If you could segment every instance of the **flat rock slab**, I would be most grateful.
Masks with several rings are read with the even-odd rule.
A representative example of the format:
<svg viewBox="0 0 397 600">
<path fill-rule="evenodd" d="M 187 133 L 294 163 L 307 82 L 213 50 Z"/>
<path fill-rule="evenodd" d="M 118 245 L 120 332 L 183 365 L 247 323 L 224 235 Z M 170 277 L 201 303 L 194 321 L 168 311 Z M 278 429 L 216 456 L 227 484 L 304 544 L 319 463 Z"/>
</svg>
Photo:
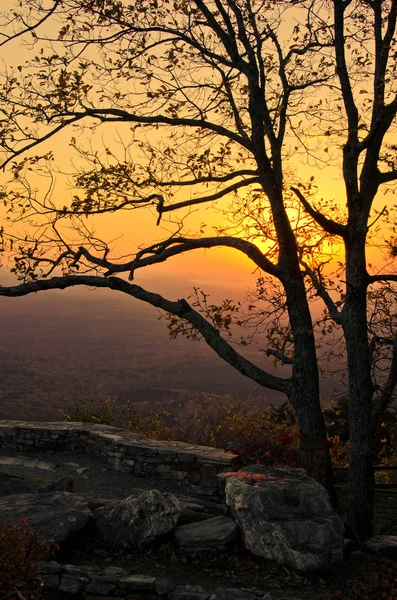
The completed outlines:
<svg viewBox="0 0 397 600">
<path fill-rule="evenodd" d="M 239 537 L 239 529 L 235 522 L 231 519 L 225 516 L 221 516 L 208 519 L 204 521 L 187 524 L 176 527 L 173 533 L 178 546 L 182 549 L 188 551 L 225 550 L 229 546 L 237 541 Z"/>
<path fill-rule="evenodd" d="M 19 467 L 25 467 L 29 468 L 49 471 L 53 470 L 57 467 L 49 463 L 32 458 L 33 459 L 29 459 L 21 457 L 0 457 L 0 465 L 14 466 Z"/>
<path fill-rule="evenodd" d="M 234 518 L 241 530 L 244 545 L 250 552 L 303 571 L 329 568 L 332 564 L 343 559 L 343 539 L 344 527 L 342 519 L 332 510 L 328 494 L 324 487 L 308 476 L 304 470 L 287 467 L 268 467 L 253 465 L 234 473 L 224 473 L 218 476 L 223 484 L 225 496 Z"/>
<path fill-rule="evenodd" d="M 86 528 L 94 518 L 86 500 L 79 496 L 65 492 L 58 492 L 54 493 L 30 494 L 18 494 L 0 498 L 0 522 L 7 522 L 10 526 L 18 525 L 24 517 L 28 517 L 30 527 L 35 531 L 38 537 L 44 536 L 49 543 L 62 544 L 72 536 Z"/>
<path fill-rule="evenodd" d="M 6 473 L 0 472 L 0 497 L 16 494 L 20 494 L 33 493 L 34 489 L 32 485 L 27 481 L 23 478 L 18 476 Z"/>
</svg>

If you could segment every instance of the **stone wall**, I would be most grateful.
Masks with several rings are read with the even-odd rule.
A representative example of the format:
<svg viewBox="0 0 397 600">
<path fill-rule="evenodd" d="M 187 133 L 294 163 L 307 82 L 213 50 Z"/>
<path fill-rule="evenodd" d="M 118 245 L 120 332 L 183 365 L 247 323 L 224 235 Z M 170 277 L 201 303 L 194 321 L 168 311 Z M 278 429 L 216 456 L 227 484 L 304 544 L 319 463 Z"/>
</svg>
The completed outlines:
<svg viewBox="0 0 397 600">
<path fill-rule="evenodd" d="M 219 494 L 219 484 L 216 475 L 222 472 L 236 470 L 238 459 L 236 455 L 215 448 L 194 445 L 182 442 L 174 442 L 151 440 L 135 433 L 110 426 L 75 422 L 50 422 L 0 421 L 0 450 L 7 451 L 35 452 L 57 451 L 61 452 L 77 450 L 94 456 L 111 465 L 115 470 L 128 472 L 141 477 L 173 480 L 178 481 L 187 480 L 197 493 L 215 499 Z"/>
<path fill-rule="evenodd" d="M 200 586 L 184 586 L 174 585 L 168 579 L 130 573 L 122 568 L 115 566 L 109 566 L 102 570 L 98 568 L 90 566 L 61 565 L 55 561 L 47 562 L 37 563 L 36 567 L 43 581 L 45 590 L 56 590 L 84 598 L 88 595 L 122 598 L 127 596 L 128 600 L 156 599 L 179 600 L 272 600 L 271 595 L 263 590 L 230 588 L 218 588 L 207 592 Z"/>
</svg>

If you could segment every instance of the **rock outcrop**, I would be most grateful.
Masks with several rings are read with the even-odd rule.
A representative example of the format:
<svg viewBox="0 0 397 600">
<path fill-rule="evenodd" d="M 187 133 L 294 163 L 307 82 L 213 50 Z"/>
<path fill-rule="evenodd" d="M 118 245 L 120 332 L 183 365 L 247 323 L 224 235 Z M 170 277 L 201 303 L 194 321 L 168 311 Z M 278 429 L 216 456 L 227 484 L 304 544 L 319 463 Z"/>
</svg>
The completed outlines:
<svg viewBox="0 0 397 600">
<path fill-rule="evenodd" d="M 55 493 L 29 494 L 19 494 L 7 496 L 0 498 L 0 523 L 7 522 L 10 526 L 18 525 L 25 516 L 29 519 L 29 525 L 36 533 L 38 537 L 44 536 L 49 543 L 62 544 L 74 535 L 85 529 L 94 518 L 85 499 L 79 496 L 65 492 L 57 492 Z"/>
<path fill-rule="evenodd" d="M 144 491 L 139 497 L 132 496 L 118 503 L 99 508 L 95 511 L 96 527 L 96 532 L 99 538 L 107 542 L 122 541 L 138 547 L 148 544 L 156 538 L 169 532 L 174 528 L 179 518 L 180 506 L 178 499 L 172 493 L 161 493 L 157 490 Z"/>
<path fill-rule="evenodd" d="M 343 537 L 344 527 L 342 519 L 332 511 L 328 494 L 324 487 L 309 477 L 304 470 L 285 467 L 276 467 L 250 466 L 235 473 L 226 473 L 218 476 L 223 483 L 226 502 L 230 508 L 233 516 L 240 528 L 244 545 L 252 553 L 293 567 L 299 570 L 313 570 L 326 568 L 343 558 Z"/>
<path fill-rule="evenodd" d="M 132 600 L 160 598 L 170 600 L 272 600 L 272 596 L 263 590 L 255 590 L 247 591 L 236 588 L 222 587 L 206 591 L 200 586 L 184 585 L 176 585 L 166 578 L 133 573 L 128 573 L 125 569 L 115 566 L 110 566 L 104 569 L 81 565 L 61 565 L 55 561 L 47 562 L 42 561 L 36 565 L 46 589 L 82 595 L 109 596 L 116 598 L 127 597 Z M 289 600 L 297 600 L 291 596 Z"/>
<path fill-rule="evenodd" d="M 0 497 L 7 496 L 15 494 L 21 494 L 32 493 L 34 490 L 33 486 L 26 480 L 24 478 L 14 475 L 2 472 L 0 472 Z"/>
<path fill-rule="evenodd" d="M 74 493 L 75 491 L 74 483 L 74 479 L 70 476 L 66 475 L 58 480 L 50 483 L 42 487 L 39 491 L 41 493 L 55 492 L 59 492 L 66 491 L 64 492 Z"/>
</svg>

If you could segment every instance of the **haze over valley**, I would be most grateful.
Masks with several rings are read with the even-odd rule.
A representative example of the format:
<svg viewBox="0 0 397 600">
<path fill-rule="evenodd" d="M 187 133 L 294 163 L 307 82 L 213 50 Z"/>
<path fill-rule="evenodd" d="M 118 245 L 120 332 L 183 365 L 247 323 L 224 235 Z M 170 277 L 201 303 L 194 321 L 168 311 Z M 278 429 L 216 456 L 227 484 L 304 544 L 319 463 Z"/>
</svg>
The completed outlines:
<svg viewBox="0 0 397 600">
<path fill-rule="evenodd" d="M 217 397 L 236 394 L 241 397 L 254 396 L 259 404 L 265 406 L 282 401 L 283 395 L 256 388 L 253 382 L 241 375 L 217 356 L 203 341 L 193 342 L 182 337 L 171 340 L 168 333 L 166 320 L 159 320 L 160 313 L 155 309 L 122 294 L 99 290 L 91 291 L 81 288 L 77 290 L 46 292 L 15 299 L 2 298 L 0 318 L 2 341 L 0 352 L 0 419 L 61 420 L 60 408 L 69 411 L 75 403 L 107 396 L 117 396 L 121 402 L 130 401 L 146 414 L 165 408 L 179 407 L 181 411 L 187 402 L 206 403 L 208 394 Z M 272 368 L 266 356 L 251 346 L 240 350 L 255 363 Z M 236 294 L 236 290 L 206 284 L 204 288 L 216 300 Z M 160 281 L 161 292 L 175 300 L 184 291 L 164 281 Z M 324 392 L 328 394 L 334 383 L 327 379 L 323 384 Z M 281 367 L 276 372 L 280 375 L 287 375 L 288 370 Z"/>
</svg>

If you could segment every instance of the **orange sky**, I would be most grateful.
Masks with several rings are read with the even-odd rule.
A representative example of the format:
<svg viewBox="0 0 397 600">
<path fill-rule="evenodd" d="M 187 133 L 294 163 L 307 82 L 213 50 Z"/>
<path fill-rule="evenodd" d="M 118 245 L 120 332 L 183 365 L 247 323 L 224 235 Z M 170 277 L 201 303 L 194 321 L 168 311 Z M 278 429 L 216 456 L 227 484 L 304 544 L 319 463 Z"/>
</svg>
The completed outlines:
<svg viewBox="0 0 397 600">
<path fill-rule="evenodd" d="M 243 287 L 253 284 L 255 278 L 251 274 L 253 266 L 247 258 L 236 251 L 225 249 L 217 249 L 205 251 L 194 251 L 185 256 L 181 256 L 170 260 L 167 264 L 151 267 L 144 276 L 137 272 L 136 281 L 147 278 L 154 279 L 158 273 L 163 275 L 205 283 L 211 282 Z M 140 210 L 132 212 L 101 216 L 95 220 L 95 226 L 98 236 L 108 240 L 114 239 L 115 253 L 120 255 L 133 254 L 140 245 L 152 243 L 168 237 L 170 231 L 164 219 L 160 227 L 156 227 L 156 215 L 151 210 Z M 304 164 L 302 157 L 298 157 L 292 160 L 292 164 L 301 179 L 308 179 L 314 174 L 319 190 L 319 195 L 329 200 L 336 199 L 339 204 L 344 205 L 343 183 L 340 178 L 340 170 L 337 165 L 320 170 L 308 164 Z M 74 132 L 70 130 L 63 133 L 42 147 L 43 152 L 50 150 L 55 151 L 56 163 L 63 168 L 72 154 L 69 142 Z M 193 233 L 203 221 L 208 224 L 206 235 L 213 235 L 212 226 L 218 225 L 221 215 L 209 206 L 204 206 L 190 215 L 185 224 Z M 8 65 L 16 66 L 22 63 L 29 54 L 29 50 L 21 47 L 19 41 L 4 47 L 0 57 Z M 59 184 L 53 198 L 59 206 L 67 203 L 71 191 L 65 189 L 65 182 L 59 176 Z M 380 260 L 381 252 L 379 247 L 368 249 L 368 261 L 376 264 Z M 109 145 L 115 134 L 108 126 L 104 134 L 104 138 Z M 3 0 L 1 9 L 5 10 L 13 5 L 13 0 Z M 382 207 L 385 200 L 380 194 L 377 201 L 378 206 Z M 118 125 L 117 131 L 123 135 L 123 127 Z M 4 209 L 0 209 L 0 217 L 4 216 Z M 102 136 L 103 128 L 98 134 Z M 217 207 L 222 205 L 218 200 Z M 227 206 L 227 200 L 222 203 Z"/>
</svg>

